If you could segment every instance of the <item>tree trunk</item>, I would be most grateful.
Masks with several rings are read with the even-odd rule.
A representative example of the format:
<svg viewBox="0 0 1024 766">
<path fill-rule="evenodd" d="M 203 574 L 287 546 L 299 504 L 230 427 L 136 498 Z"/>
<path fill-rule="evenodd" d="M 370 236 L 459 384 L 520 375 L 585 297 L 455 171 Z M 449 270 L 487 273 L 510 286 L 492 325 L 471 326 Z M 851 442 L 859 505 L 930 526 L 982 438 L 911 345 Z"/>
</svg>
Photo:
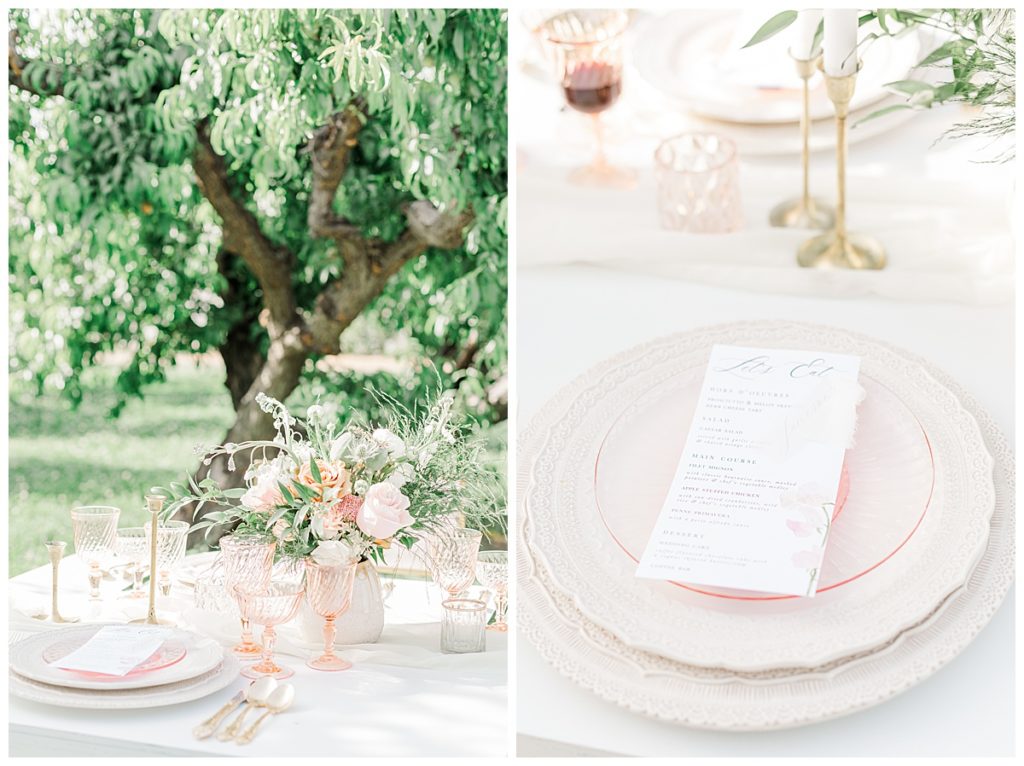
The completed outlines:
<svg viewBox="0 0 1024 766">
<path fill-rule="evenodd" d="M 261 348 L 263 331 L 259 326 L 260 305 L 253 297 L 243 273 L 239 273 L 243 267 L 236 256 L 223 249 L 217 255 L 218 270 L 227 282 L 227 288 L 221 295 L 225 305 L 238 312 L 239 316 L 230 327 L 224 342 L 218 349 L 224 363 L 226 372 L 225 383 L 231 397 L 233 408 L 237 411 L 245 394 L 249 390 L 265 361 Z"/>
</svg>

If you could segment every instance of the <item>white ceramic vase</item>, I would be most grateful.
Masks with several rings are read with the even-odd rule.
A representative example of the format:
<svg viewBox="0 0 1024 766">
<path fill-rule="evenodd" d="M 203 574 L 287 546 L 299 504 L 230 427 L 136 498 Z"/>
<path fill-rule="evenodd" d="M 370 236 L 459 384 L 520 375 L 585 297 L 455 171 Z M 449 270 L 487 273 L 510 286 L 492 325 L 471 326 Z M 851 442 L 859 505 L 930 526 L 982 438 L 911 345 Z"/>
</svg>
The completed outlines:
<svg viewBox="0 0 1024 766">
<path fill-rule="evenodd" d="M 380 578 L 373 561 L 365 560 L 358 563 L 350 608 L 335 621 L 337 632 L 335 642 L 336 646 L 341 646 L 376 642 L 380 637 L 384 624 L 384 609 L 382 588 Z M 299 613 L 298 621 L 304 640 L 314 643 L 323 642 L 323 628 L 325 620 L 314 612 L 305 598 Z"/>
</svg>

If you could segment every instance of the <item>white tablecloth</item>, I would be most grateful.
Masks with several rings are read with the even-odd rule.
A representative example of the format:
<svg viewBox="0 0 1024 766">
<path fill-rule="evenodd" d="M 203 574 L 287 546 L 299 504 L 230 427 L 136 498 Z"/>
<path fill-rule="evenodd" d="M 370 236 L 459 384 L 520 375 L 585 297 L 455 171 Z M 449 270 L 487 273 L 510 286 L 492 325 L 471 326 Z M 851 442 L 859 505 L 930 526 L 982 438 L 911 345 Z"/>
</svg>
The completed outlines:
<svg viewBox="0 0 1024 766">
<path fill-rule="evenodd" d="M 962 113 L 954 108 L 919 114 L 903 125 L 851 145 L 849 225 L 883 238 L 890 249 L 892 267 L 878 274 L 818 272 L 797 269 L 790 258 L 805 233 L 771 230 L 764 224 L 770 205 L 799 190 L 797 156 L 747 156 L 741 166 L 747 228 L 742 234 L 700 237 L 662 231 L 657 226 L 649 157 L 661 126 L 635 116 L 656 114 L 684 128 L 688 119 L 625 72 L 635 111 L 627 98 L 609 114 L 613 158 L 641 169 L 641 185 L 634 191 L 581 190 L 564 182 L 566 170 L 587 160 L 590 137 L 579 118 L 562 110 L 559 91 L 517 66 L 515 57 L 525 49 L 525 36 L 513 18 L 512 112 L 517 115 L 516 280 L 516 416 L 522 425 L 562 386 L 602 359 L 656 337 L 705 325 L 747 319 L 789 319 L 837 326 L 872 335 L 931 359 L 972 392 L 1012 439 L 1014 415 L 1013 271 L 1010 222 L 1013 166 L 977 164 L 979 143 L 932 143 Z M 631 714 L 575 686 L 545 663 L 526 639 L 517 641 L 516 719 L 521 751 L 533 755 L 603 752 L 652 756 L 871 756 L 1010 755 L 1014 746 L 1014 596 L 1012 591 L 992 622 L 960 657 L 924 683 L 881 706 L 838 720 L 788 731 L 742 734 L 690 730 Z M 828 153 L 814 154 L 814 190 L 832 199 L 832 160 Z"/>
<path fill-rule="evenodd" d="M 449 655 L 439 653 L 440 594 L 431 583 L 398 579 L 386 603 L 387 621 L 380 644 L 338 650 L 355 664 L 351 670 L 334 674 L 314 671 L 303 664 L 310 656 L 292 626 L 283 626 L 280 660 L 295 670 L 296 703 L 289 711 L 266 723 L 252 744 L 243 748 L 211 738 L 199 742 L 191 737 L 192 728 L 209 716 L 250 681 L 241 677 L 221 691 L 197 701 L 165 707 L 132 711 L 77 710 L 44 705 L 10 697 L 9 718 L 12 755 L 168 755 L 347 756 L 501 756 L 507 750 L 507 635 L 488 630 L 485 654 Z M 17 576 L 9 582 L 11 636 L 53 627 L 27 617 L 35 608 L 48 612 L 50 587 L 49 565 Z M 62 562 L 62 612 L 89 616 L 83 597 L 84 574 L 73 556 Z M 105 608 L 92 619 L 112 618 L 118 611 L 115 595 L 122 584 L 104 582 Z M 190 604 L 190 590 L 178 584 L 168 608 Z"/>
</svg>

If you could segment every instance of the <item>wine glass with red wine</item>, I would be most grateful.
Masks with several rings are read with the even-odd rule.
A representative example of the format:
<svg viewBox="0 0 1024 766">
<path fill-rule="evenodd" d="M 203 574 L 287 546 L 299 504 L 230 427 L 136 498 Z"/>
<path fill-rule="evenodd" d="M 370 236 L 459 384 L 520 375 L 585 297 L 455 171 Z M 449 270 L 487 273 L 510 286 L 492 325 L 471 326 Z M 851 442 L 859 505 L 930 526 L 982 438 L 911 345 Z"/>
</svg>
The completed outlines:
<svg viewBox="0 0 1024 766">
<path fill-rule="evenodd" d="M 562 12 L 544 21 L 541 34 L 555 55 L 560 81 L 568 106 L 590 117 L 595 133 L 595 155 L 590 164 L 571 173 L 570 180 L 578 184 L 630 188 L 636 184 L 635 172 L 610 165 L 605 155 L 603 131 L 600 115 L 616 103 L 622 91 L 623 37 L 629 23 L 629 16 L 625 11 L 588 9 Z"/>
</svg>

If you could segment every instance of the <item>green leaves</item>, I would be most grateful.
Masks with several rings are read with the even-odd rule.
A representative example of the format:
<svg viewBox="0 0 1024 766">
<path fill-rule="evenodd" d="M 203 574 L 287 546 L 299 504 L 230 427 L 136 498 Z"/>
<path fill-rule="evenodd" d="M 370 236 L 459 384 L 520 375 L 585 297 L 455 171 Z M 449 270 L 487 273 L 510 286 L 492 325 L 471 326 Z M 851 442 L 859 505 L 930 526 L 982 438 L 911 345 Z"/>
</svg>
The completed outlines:
<svg viewBox="0 0 1024 766">
<path fill-rule="evenodd" d="M 744 49 L 760 43 L 774 36 L 788 27 L 795 22 L 798 16 L 798 12 L 794 10 L 785 10 L 772 17 L 759 28 L 754 34 L 749 41 L 742 46 Z"/>
</svg>

